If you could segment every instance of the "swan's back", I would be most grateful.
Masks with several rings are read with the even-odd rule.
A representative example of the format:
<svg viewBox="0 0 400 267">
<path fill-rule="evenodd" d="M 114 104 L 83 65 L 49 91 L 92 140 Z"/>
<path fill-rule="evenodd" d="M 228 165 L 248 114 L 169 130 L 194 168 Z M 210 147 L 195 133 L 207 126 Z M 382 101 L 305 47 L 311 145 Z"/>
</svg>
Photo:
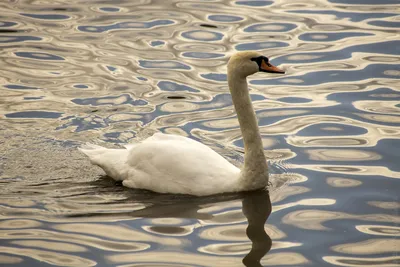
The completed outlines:
<svg viewBox="0 0 400 267">
<path fill-rule="evenodd" d="M 237 191 L 236 185 L 240 175 L 240 170 L 210 148 L 198 142 L 188 138 L 180 136 L 157 133 L 151 137 L 141 142 L 128 147 L 128 149 L 111 149 L 99 148 L 89 151 L 81 149 L 91 160 L 95 164 L 103 168 L 107 174 L 116 180 L 122 180 L 125 186 L 135 188 L 141 188 L 163 193 L 175 193 L 199 195 L 207 195 L 228 192 Z"/>
</svg>

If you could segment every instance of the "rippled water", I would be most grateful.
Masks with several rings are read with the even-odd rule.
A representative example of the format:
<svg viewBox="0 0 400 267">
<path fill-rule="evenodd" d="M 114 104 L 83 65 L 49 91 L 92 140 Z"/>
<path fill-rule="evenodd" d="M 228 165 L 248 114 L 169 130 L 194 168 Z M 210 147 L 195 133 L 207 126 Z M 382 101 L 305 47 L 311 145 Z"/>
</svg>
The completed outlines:
<svg viewBox="0 0 400 267">
<path fill-rule="evenodd" d="M 399 0 L 371 1 L 367 0 L 264 1 L 260 0 L 211 1 L 120 1 L 10 0 L 0 2 L 0 184 L 0 263 L 9 266 L 244 266 L 400 266 L 400 183 L 400 67 Z M 211 146 L 237 165 L 241 164 L 243 144 L 226 82 L 226 62 L 233 51 L 257 50 L 270 57 L 272 62 L 288 71 L 284 76 L 257 74 L 248 79 L 272 175 L 270 193 L 257 192 L 200 198 L 164 195 L 117 186 L 75 149 L 79 144 L 89 141 L 110 147 L 144 138 L 157 131 L 189 136 Z"/>
</svg>

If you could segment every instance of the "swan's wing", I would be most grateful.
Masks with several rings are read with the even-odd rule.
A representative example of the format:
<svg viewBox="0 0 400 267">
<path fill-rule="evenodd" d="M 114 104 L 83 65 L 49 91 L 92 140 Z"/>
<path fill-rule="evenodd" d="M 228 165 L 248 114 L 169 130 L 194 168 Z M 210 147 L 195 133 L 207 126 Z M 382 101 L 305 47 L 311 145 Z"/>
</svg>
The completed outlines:
<svg viewBox="0 0 400 267">
<path fill-rule="evenodd" d="M 169 134 L 157 133 L 151 137 L 146 140 L 159 141 L 177 141 L 188 142 L 188 145 L 192 145 L 196 147 L 201 146 L 208 150 L 210 148 L 218 154 L 224 158 L 232 164 L 239 168 L 244 164 L 244 157 L 243 153 L 238 152 L 231 147 L 229 147 L 219 144 L 214 144 L 216 143 L 205 145 L 192 139 L 182 136 Z"/>
<path fill-rule="evenodd" d="M 238 178 L 240 170 L 229 162 L 223 157 L 207 146 L 195 140 L 180 136 L 158 133 L 138 144 L 129 151 L 129 155 L 127 161 L 128 167 L 128 179 L 123 184 L 130 187 L 144 188 L 159 192 L 182 193 L 201 195 L 224 192 L 224 187 L 232 187 Z"/>
</svg>

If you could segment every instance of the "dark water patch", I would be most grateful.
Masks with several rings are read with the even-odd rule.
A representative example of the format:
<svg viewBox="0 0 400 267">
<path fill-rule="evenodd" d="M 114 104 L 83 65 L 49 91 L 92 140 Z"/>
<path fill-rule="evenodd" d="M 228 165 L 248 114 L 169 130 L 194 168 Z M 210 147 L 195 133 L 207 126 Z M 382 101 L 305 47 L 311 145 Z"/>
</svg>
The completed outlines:
<svg viewBox="0 0 400 267">
<path fill-rule="evenodd" d="M 113 72 L 117 70 L 117 68 L 112 66 L 106 66 L 106 67 L 108 70 Z"/>
<path fill-rule="evenodd" d="M 84 84 L 76 84 L 72 86 L 75 88 L 82 89 L 86 89 L 90 87 Z"/>
<path fill-rule="evenodd" d="M 144 68 L 151 69 L 174 69 L 189 70 L 192 68 L 191 67 L 183 63 L 178 62 L 174 61 L 160 60 L 151 60 L 153 61 L 147 60 L 139 60 L 139 65 Z"/>
<path fill-rule="evenodd" d="M 22 99 L 27 100 L 39 100 L 44 98 L 44 96 L 40 96 L 38 97 L 25 97 Z"/>
<path fill-rule="evenodd" d="M 236 1 L 235 4 L 238 5 L 252 7 L 259 7 L 271 5 L 273 4 L 273 1 L 261 0 L 263 1 L 252 0 L 248 0 L 250 1 Z"/>
<path fill-rule="evenodd" d="M 40 89 L 40 88 L 29 86 L 20 85 L 12 84 L 7 84 L 9 85 L 4 85 L 5 88 L 17 90 L 36 90 Z"/>
<path fill-rule="evenodd" d="M 153 47 L 164 45 L 166 43 L 163 41 L 151 41 L 150 45 Z"/>
<path fill-rule="evenodd" d="M 52 15 L 52 11 L 56 11 L 61 13 L 62 15 L 64 11 L 65 12 L 73 12 L 78 13 L 82 11 L 81 9 L 73 7 L 41 7 L 40 10 L 37 11 L 40 12 L 46 13 L 44 12 L 51 13 Z"/>
<path fill-rule="evenodd" d="M 24 13 L 20 13 L 20 15 L 36 19 L 47 20 L 63 20 L 70 19 L 71 17 L 67 15 L 57 14 L 34 14 Z"/>
<path fill-rule="evenodd" d="M 199 92 L 199 90 L 193 88 L 183 84 L 175 83 L 177 82 L 165 81 L 160 81 L 159 83 L 158 81 L 157 87 L 164 91 L 182 91 L 195 92 Z"/>
<path fill-rule="evenodd" d="M 7 43 L 16 42 L 33 41 L 39 41 L 43 40 L 43 39 L 39 37 L 29 36 L 11 36 L 4 35 L 0 36 L 0 43 Z"/>
<path fill-rule="evenodd" d="M 271 42 L 268 41 L 264 42 L 259 42 L 245 43 L 234 46 L 237 51 L 242 51 L 261 50 L 271 48 L 285 47 L 289 46 L 289 44 L 284 42 Z"/>
<path fill-rule="evenodd" d="M 149 29 L 157 27 L 166 26 L 175 24 L 175 21 L 169 20 L 152 20 L 154 21 L 146 22 L 124 22 L 101 26 L 78 26 L 78 30 L 84 32 L 100 33 L 113 30 L 130 29 Z"/>
<path fill-rule="evenodd" d="M 5 115 L 8 118 L 28 118 L 26 119 L 32 118 L 36 118 L 53 119 L 61 117 L 63 113 L 56 112 L 38 111 L 21 111 L 23 112 L 19 112 L 9 113 Z"/>
<path fill-rule="evenodd" d="M 350 19 L 350 21 L 355 22 L 360 22 L 368 19 L 377 18 L 381 18 L 392 17 L 398 15 L 395 13 L 377 13 L 365 12 L 367 13 L 361 12 L 347 12 L 332 10 L 290 10 L 289 13 L 310 14 L 332 15 L 336 16 L 337 19 Z"/>
<path fill-rule="evenodd" d="M 199 41 L 218 41 L 223 39 L 223 34 L 216 32 L 199 30 L 195 30 L 193 31 L 188 31 L 184 32 L 180 35 L 183 35 L 181 36 L 187 39 Z"/>
<path fill-rule="evenodd" d="M 398 150 L 400 147 L 400 140 L 398 139 L 381 139 L 383 140 L 379 140 L 377 145 L 373 148 L 370 148 L 378 152 L 383 156 L 383 158 L 382 162 L 378 165 L 383 166 L 387 166 L 390 170 L 398 172 L 400 172 L 400 164 L 398 164 Z"/>
<path fill-rule="evenodd" d="M 186 99 L 186 97 L 184 96 L 167 96 L 168 99 Z"/>
<path fill-rule="evenodd" d="M 218 22 L 236 22 L 244 20 L 244 18 L 239 16 L 229 15 L 209 15 L 208 18 L 210 20 Z"/>
<path fill-rule="evenodd" d="M 316 32 L 312 33 L 306 33 L 299 36 L 299 39 L 304 41 L 323 42 L 330 42 L 353 37 L 369 36 L 373 36 L 374 35 L 369 33 L 355 32 L 341 32 L 337 33 L 327 32 Z"/>
<path fill-rule="evenodd" d="M 297 28 L 297 25 L 296 24 L 288 23 L 262 23 L 258 24 L 255 24 L 248 27 L 244 29 L 244 32 L 287 32 Z"/>
<path fill-rule="evenodd" d="M 211 28 L 219 28 L 217 26 L 209 24 L 203 24 L 205 23 L 199 25 L 202 27 Z"/>
<path fill-rule="evenodd" d="M 205 79 L 215 81 L 222 82 L 226 82 L 227 80 L 227 76 L 226 74 L 214 73 L 209 73 L 207 74 L 201 74 L 200 76 Z"/>
<path fill-rule="evenodd" d="M 23 32 L 23 30 L 11 29 L 1 29 L 0 27 L 0 33 L 14 33 Z"/>
<path fill-rule="evenodd" d="M 119 137 L 121 134 L 121 132 L 113 132 L 109 133 L 106 133 L 102 136 L 109 138 L 115 138 L 115 139 L 119 138 Z"/>
<path fill-rule="evenodd" d="M 69 9 L 67 8 L 52 8 L 53 11 L 69 11 Z"/>
<path fill-rule="evenodd" d="M 357 52 L 360 53 L 376 53 L 381 54 L 400 55 L 400 41 L 395 40 L 393 41 L 388 41 L 376 43 L 371 43 L 347 47 L 340 50 L 328 52 L 297 53 L 292 54 L 287 56 L 282 56 L 274 59 L 277 63 L 275 64 L 290 63 L 310 63 L 326 61 L 334 61 L 351 58 L 353 53 Z"/>
<path fill-rule="evenodd" d="M 226 56 L 223 54 L 218 53 L 200 52 L 186 52 L 181 55 L 188 58 L 204 59 L 219 58 Z"/>
<path fill-rule="evenodd" d="M 176 234 L 183 234 L 187 232 L 184 228 L 176 226 L 170 227 L 172 226 L 153 226 L 148 229 L 152 232 L 153 232 L 161 234 L 167 234 L 171 235 Z"/>
<path fill-rule="evenodd" d="M 335 136 L 358 135 L 362 135 L 367 133 L 369 131 L 366 129 L 361 127 L 348 125 L 344 124 L 330 123 L 317 123 L 319 124 L 308 125 L 310 126 L 304 128 L 295 134 L 298 136 Z"/>
<path fill-rule="evenodd" d="M 139 99 L 138 100 L 134 100 L 129 94 L 122 94 L 124 95 L 114 96 L 99 97 L 91 98 L 84 98 L 80 99 L 78 98 L 70 100 L 75 104 L 82 105 L 100 106 L 103 105 L 123 105 L 127 104 L 135 106 L 139 106 L 148 105 L 147 101 Z"/>
<path fill-rule="evenodd" d="M 400 27 L 400 22 L 394 21 L 370 21 L 367 23 L 374 26 L 378 26 L 384 28 L 395 28 L 399 29 Z"/>
<path fill-rule="evenodd" d="M 27 58 L 32 59 L 41 60 L 60 61 L 66 60 L 63 57 L 48 53 L 38 52 L 15 52 L 14 54 L 19 57 Z"/>
<path fill-rule="evenodd" d="M 310 99 L 298 97 L 285 97 L 277 99 L 279 101 L 289 103 L 308 103 L 313 101 Z"/>
<path fill-rule="evenodd" d="M 148 81 L 148 79 L 144 77 L 138 76 L 139 77 L 135 77 L 139 80 L 144 81 Z"/>
<path fill-rule="evenodd" d="M 7 21 L 0 21 L 0 28 L 12 27 L 17 25 L 19 23 Z M 8 30 L 6 29 L 1 29 L 4 30 Z M 9 29 L 12 30 L 14 29 Z"/>
<path fill-rule="evenodd" d="M 386 64 L 371 64 L 362 69 L 356 70 L 347 70 L 345 71 L 341 70 L 317 71 L 298 76 L 293 76 L 289 77 L 258 80 L 254 80 L 249 83 L 259 85 L 272 85 L 276 84 L 285 85 L 293 85 L 294 80 L 296 85 L 308 86 L 322 84 L 337 81 L 345 82 L 358 81 L 375 78 L 376 79 L 386 78 L 395 79 L 400 79 L 400 75 L 391 74 L 390 71 L 395 69 L 399 70 L 399 66 L 390 65 Z"/>
<path fill-rule="evenodd" d="M 102 10 L 100 11 L 111 12 L 118 12 L 122 9 L 115 7 L 102 7 L 98 9 Z"/>
</svg>

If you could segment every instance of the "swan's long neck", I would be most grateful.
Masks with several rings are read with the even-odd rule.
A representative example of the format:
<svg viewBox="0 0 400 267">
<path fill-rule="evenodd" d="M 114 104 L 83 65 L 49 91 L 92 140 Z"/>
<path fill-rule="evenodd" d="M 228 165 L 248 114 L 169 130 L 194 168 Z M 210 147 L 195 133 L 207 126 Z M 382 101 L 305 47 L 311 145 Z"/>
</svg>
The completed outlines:
<svg viewBox="0 0 400 267">
<path fill-rule="evenodd" d="M 253 108 L 247 85 L 247 81 L 245 77 L 234 75 L 228 71 L 228 82 L 231 93 L 234 106 L 236 110 L 244 142 L 245 158 L 244 166 L 241 172 L 241 185 L 249 190 L 260 188 L 266 186 L 268 183 L 268 171 L 261 138 L 259 131 L 256 115 Z"/>
</svg>

